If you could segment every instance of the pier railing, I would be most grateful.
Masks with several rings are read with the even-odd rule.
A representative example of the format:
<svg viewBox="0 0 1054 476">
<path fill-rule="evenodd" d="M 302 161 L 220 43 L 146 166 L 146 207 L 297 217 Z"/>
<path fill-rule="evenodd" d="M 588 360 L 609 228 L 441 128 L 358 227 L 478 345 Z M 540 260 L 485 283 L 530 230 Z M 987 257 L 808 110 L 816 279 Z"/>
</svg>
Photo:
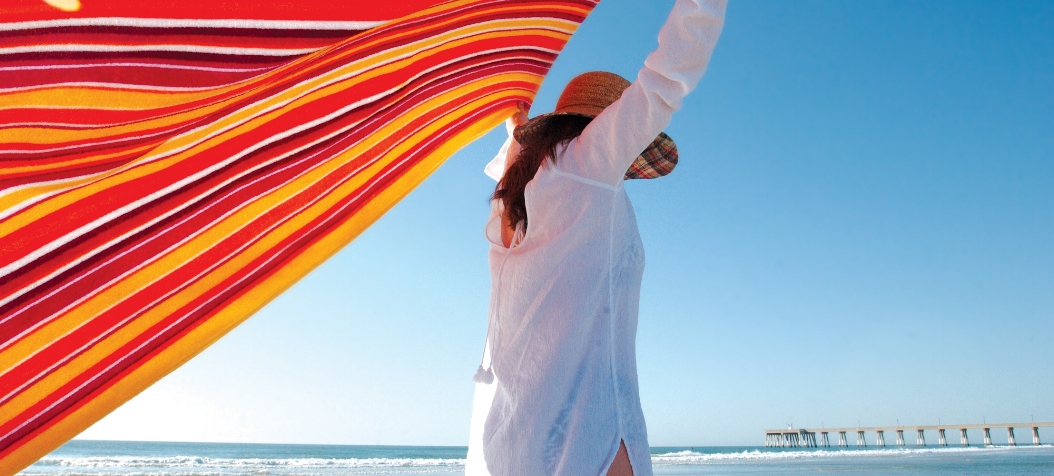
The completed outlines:
<svg viewBox="0 0 1054 476">
<path fill-rule="evenodd" d="M 1006 428 L 1009 446 L 1016 446 L 1015 428 L 1031 428 L 1033 445 L 1041 445 L 1038 428 L 1047 427 L 1054 427 L 1054 422 L 1032 422 L 1030 423 L 1010 423 L 900 426 L 807 429 L 803 428 L 797 429 L 791 428 L 766 430 L 765 447 L 803 448 L 831 446 L 829 434 L 838 433 L 837 446 L 842 447 L 849 447 L 847 433 L 856 433 L 856 447 L 867 447 L 867 432 L 875 433 L 875 446 L 886 447 L 885 433 L 890 432 L 896 435 L 895 445 L 906 446 L 904 435 L 904 431 L 916 431 L 916 446 L 926 446 L 925 430 L 936 430 L 938 435 L 937 446 L 948 446 L 946 430 L 959 430 L 961 446 L 970 446 L 967 429 L 983 429 L 985 446 L 992 446 L 990 428 Z"/>
</svg>

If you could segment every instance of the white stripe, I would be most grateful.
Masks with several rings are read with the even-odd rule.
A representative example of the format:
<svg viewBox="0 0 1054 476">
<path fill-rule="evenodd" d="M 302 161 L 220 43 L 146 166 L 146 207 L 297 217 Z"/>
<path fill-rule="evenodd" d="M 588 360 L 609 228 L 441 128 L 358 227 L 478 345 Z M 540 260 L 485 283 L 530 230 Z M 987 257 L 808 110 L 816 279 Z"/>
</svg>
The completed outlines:
<svg viewBox="0 0 1054 476">
<path fill-rule="evenodd" d="M 242 82 L 252 78 L 244 78 L 244 79 L 230 83 L 193 87 L 162 86 L 150 85 L 131 84 L 111 82 L 75 82 L 51 83 L 10 88 L 0 88 L 0 94 L 18 92 L 46 89 L 68 87 L 73 88 L 77 87 L 103 89 L 141 91 L 166 91 L 181 92 L 204 91 L 221 88 Z"/>
<path fill-rule="evenodd" d="M 9 71 L 47 70 L 68 69 L 94 68 L 101 67 L 136 67 L 185 70 L 192 70 L 216 72 L 252 72 L 273 69 L 279 66 L 271 66 L 256 68 L 228 68 L 186 65 L 169 64 L 161 63 L 97 63 L 93 64 L 79 64 L 24 66 L 10 67 L 0 67 L 0 72 Z"/>
<path fill-rule="evenodd" d="M 299 20 L 264 20 L 242 19 L 175 19 L 119 17 L 101 17 L 99 18 L 75 18 L 18 22 L 0 24 L 0 31 L 28 30 L 46 28 L 96 26 L 136 27 L 149 28 L 215 28 L 313 30 L 343 30 L 360 31 L 374 28 L 388 22 L 386 21 L 321 21 Z"/>
<path fill-rule="evenodd" d="M 275 56 L 288 56 L 308 54 L 319 50 L 322 48 L 304 48 L 290 49 L 268 48 L 218 47 L 214 46 L 198 45 L 159 44 L 151 45 L 118 45 L 96 44 L 46 44 L 40 45 L 0 48 L 0 55 L 11 54 L 61 52 L 142 52 L 146 51 L 167 52 L 180 52 L 234 55 Z"/>
<path fill-rule="evenodd" d="M 65 191 L 65 189 L 55 190 L 37 195 L 13 205 L 7 209 L 0 211 L 0 220 L 4 220 L 9 216 L 36 203 Z M 16 191 L 36 185 L 32 183 L 10 189 Z M 46 185 L 50 183 L 60 182 L 67 179 L 43 182 L 42 185 Z M 0 197 L 6 195 L 7 190 L 0 191 Z"/>
<path fill-rule="evenodd" d="M 70 146 L 61 147 L 46 149 L 23 149 L 25 150 L 16 149 L 0 150 L 0 154 L 32 154 L 46 152 L 56 152 L 80 148 L 91 147 L 102 144 L 107 144 L 152 137 L 170 132 L 169 130 L 160 130 L 162 131 L 131 137 L 125 137 L 103 141 L 79 144 Z"/>
<path fill-rule="evenodd" d="M 75 182 L 85 178 L 107 174 L 109 170 L 106 171 L 96 172 L 78 176 L 67 177 L 53 180 L 26 183 L 21 185 L 0 190 L 0 198 L 19 191 L 35 187 L 55 185 L 71 181 Z M 65 188 L 52 190 L 39 195 L 35 195 L 30 198 L 15 204 L 8 208 L 0 211 L 0 220 L 4 220 L 14 213 L 25 208 L 42 199 L 71 190 L 78 188 L 78 186 L 73 186 Z"/>
</svg>

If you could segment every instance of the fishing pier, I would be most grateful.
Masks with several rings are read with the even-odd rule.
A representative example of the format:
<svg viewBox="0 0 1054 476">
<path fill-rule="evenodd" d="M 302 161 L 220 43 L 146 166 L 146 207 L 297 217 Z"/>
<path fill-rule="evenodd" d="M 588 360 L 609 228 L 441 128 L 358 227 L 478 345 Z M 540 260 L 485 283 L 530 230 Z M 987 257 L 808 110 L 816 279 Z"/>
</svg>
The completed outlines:
<svg viewBox="0 0 1054 476">
<path fill-rule="evenodd" d="M 926 446 L 925 430 L 937 431 L 937 446 L 948 446 L 947 431 L 951 430 L 953 434 L 958 429 L 961 446 L 970 446 L 967 429 L 983 429 L 983 446 L 992 446 L 990 428 L 1006 428 L 1009 446 L 1017 446 L 1015 428 L 1031 428 L 1032 445 L 1040 445 L 1039 428 L 1054 427 L 1054 422 L 1033 422 L 1031 423 L 996 423 L 941 425 L 899 426 L 842 428 L 800 429 L 789 428 L 765 430 L 765 448 L 801 448 L 832 447 L 829 435 L 838 433 L 837 447 L 849 447 L 848 434 L 855 434 L 856 447 L 868 447 L 867 433 L 875 433 L 874 446 L 886 447 L 886 434 L 895 435 L 895 446 L 906 446 L 904 431 L 915 432 L 916 446 Z"/>
</svg>

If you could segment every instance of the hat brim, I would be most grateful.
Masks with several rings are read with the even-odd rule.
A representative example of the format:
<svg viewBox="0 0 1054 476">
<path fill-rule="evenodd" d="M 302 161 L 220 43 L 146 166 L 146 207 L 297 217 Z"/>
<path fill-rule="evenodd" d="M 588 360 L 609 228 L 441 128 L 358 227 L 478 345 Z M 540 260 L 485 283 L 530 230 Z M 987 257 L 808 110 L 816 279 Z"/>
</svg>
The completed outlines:
<svg viewBox="0 0 1054 476">
<path fill-rule="evenodd" d="M 634 161 L 627 170 L 624 176 L 624 180 L 637 179 L 651 179 L 668 175 L 675 167 L 678 161 L 678 152 L 675 141 L 662 131 L 656 138 Z M 572 115 L 591 118 L 596 116 L 575 112 L 553 112 L 536 116 L 513 131 L 514 138 L 521 144 L 528 140 L 541 129 L 546 119 L 555 116 L 561 116 Z"/>
</svg>

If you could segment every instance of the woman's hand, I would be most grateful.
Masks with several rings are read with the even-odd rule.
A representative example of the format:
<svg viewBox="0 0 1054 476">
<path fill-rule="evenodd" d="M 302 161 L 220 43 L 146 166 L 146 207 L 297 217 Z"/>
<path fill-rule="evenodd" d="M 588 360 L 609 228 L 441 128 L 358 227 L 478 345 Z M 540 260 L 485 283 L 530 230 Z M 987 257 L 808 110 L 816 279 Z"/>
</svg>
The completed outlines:
<svg viewBox="0 0 1054 476">
<path fill-rule="evenodd" d="M 528 115 L 529 107 L 525 101 L 520 101 L 517 105 L 519 110 L 511 116 L 510 120 L 514 128 L 522 125 L 528 122 Z"/>
</svg>

